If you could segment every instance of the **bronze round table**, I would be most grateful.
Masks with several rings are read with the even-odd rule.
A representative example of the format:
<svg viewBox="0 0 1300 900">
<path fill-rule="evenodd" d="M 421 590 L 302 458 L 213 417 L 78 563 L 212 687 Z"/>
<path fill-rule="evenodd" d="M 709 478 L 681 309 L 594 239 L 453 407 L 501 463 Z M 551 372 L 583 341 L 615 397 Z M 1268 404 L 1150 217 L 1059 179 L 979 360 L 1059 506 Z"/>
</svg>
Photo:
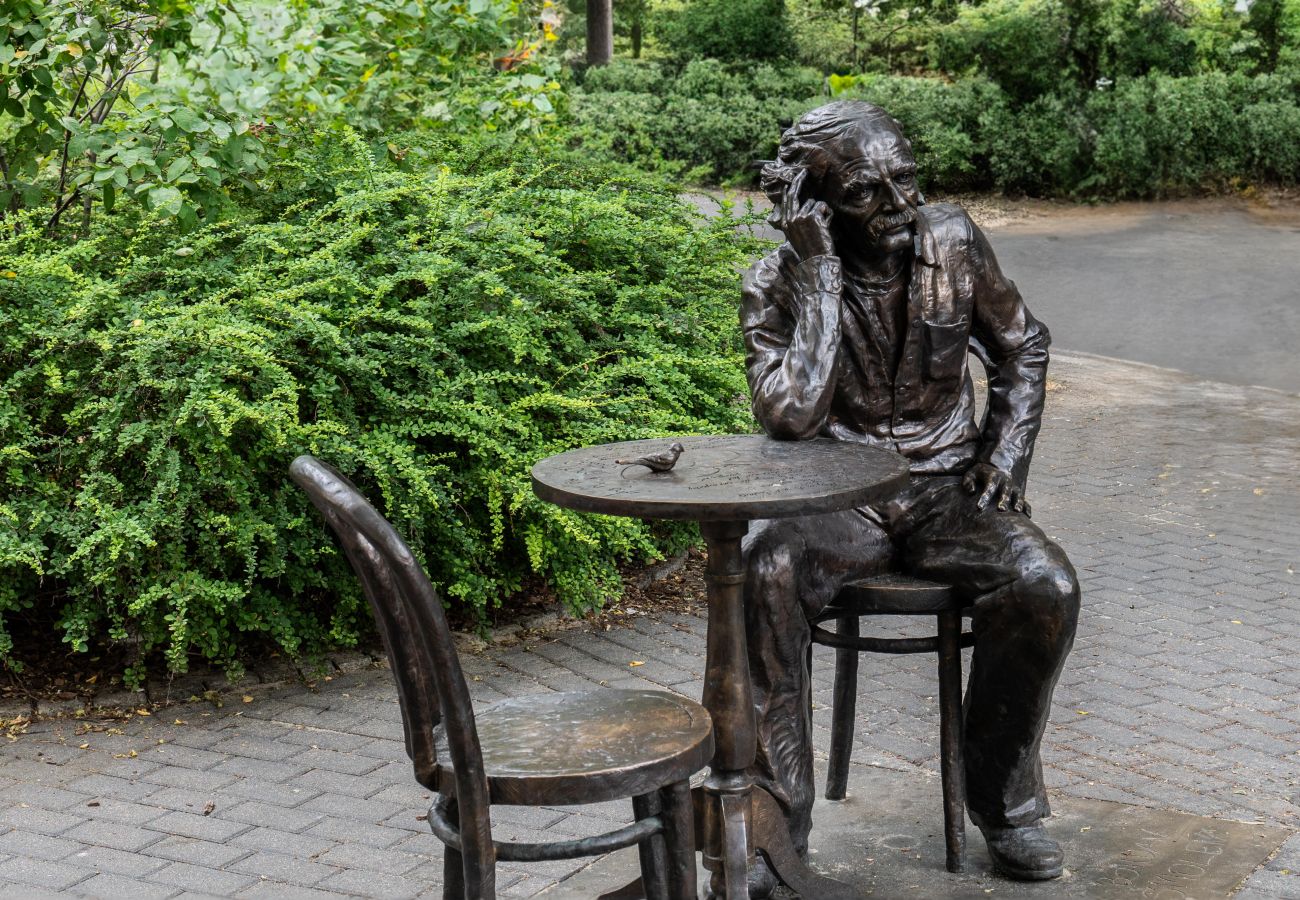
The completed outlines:
<svg viewBox="0 0 1300 900">
<path fill-rule="evenodd" d="M 622 516 L 698 521 L 708 548 L 706 575 L 708 602 L 706 675 L 702 701 L 714 719 L 716 749 L 709 775 L 696 797 L 703 865 L 711 872 L 711 894 L 731 900 L 747 900 L 747 868 L 754 851 L 762 851 L 781 880 L 808 900 L 835 900 L 862 896 L 853 887 L 813 874 L 795 854 L 777 802 L 765 790 L 755 789 L 747 772 L 756 755 L 756 725 L 745 637 L 741 541 L 750 520 L 821 514 L 861 506 L 895 493 L 908 481 L 907 461 L 893 452 L 837 440 L 778 441 L 758 434 L 654 439 L 585 447 L 543 459 L 532 468 L 533 491 L 542 499 L 576 510 Z M 643 466 L 616 464 L 615 459 L 630 459 L 665 451 L 675 439 L 685 447 L 671 471 L 656 473 Z"/>
</svg>

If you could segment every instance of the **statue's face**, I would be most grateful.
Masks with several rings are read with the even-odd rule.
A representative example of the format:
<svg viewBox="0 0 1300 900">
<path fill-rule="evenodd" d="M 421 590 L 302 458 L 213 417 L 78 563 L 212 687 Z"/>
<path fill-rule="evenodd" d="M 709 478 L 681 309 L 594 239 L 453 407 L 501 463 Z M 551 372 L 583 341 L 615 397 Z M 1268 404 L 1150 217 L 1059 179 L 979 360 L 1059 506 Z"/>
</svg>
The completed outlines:
<svg viewBox="0 0 1300 900">
<path fill-rule="evenodd" d="M 833 149 L 840 162 L 829 171 L 823 181 L 824 199 L 832 209 L 834 226 L 843 233 L 865 235 L 868 243 L 883 254 L 910 247 L 920 195 L 916 182 L 916 163 L 903 136 L 892 128 L 883 126 L 849 136 Z"/>
</svg>

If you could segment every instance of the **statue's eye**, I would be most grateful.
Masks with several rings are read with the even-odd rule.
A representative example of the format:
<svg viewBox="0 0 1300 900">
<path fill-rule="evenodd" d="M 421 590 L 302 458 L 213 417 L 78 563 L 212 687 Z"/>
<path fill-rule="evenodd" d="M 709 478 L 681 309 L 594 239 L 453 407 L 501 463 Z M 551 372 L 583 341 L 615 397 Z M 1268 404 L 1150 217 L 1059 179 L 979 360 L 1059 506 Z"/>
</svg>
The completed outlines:
<svg viewBox="0 0 1300 900">
<path fill-rule="evenodd" d="M 901 185 L 907 185 L 911 184 L 914 178 L 914 173 L 908 172 L 904 172 L 895 177 L 895 182 Z"/>
</svg>

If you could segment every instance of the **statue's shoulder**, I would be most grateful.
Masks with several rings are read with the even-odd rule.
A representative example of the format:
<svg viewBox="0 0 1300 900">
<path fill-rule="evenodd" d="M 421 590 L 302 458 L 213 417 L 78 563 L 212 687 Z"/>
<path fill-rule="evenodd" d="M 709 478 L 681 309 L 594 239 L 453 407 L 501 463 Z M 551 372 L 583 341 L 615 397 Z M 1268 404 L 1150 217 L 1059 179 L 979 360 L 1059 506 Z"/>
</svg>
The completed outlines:
<svg viewBox="0 0 1300 900">
<path fill-rule="evenodd" d="M 963 244 L 972 240 L 978 230 L 965 208 L 953 203 L 942 202 L 920 206 L 918 212 L 926 221 L 931 231 L 941 243 Z"/>
</svg>

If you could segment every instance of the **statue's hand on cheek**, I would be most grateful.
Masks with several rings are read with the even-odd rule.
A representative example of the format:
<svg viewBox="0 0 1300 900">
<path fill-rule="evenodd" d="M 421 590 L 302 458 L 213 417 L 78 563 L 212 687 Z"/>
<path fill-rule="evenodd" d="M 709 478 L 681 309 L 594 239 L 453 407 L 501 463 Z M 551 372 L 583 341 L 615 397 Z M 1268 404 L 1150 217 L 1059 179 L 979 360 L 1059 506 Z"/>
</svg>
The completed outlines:
<svg viewBox="0 0 1300 900">
<path fill-rule="evenodd" d="M 783 196 L 777 225 L 802 261 L 819 256 L 836 255 L 830 228 L 831 210 L 827 204 L 819 200 L 803 198 L 807 170 L 801 170 L 786 187 Z"/>
</svg>

